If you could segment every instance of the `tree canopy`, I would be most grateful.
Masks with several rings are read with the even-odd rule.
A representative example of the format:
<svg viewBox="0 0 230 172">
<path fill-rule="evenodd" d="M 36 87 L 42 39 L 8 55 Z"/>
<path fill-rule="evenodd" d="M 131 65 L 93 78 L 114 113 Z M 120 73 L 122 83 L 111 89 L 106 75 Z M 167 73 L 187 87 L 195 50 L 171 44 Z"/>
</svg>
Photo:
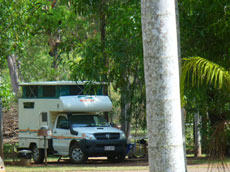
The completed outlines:
<svg viewBox="0 0 230 172">
<path fill-rule="evenodd" d="M 129 124 L 124 124 L 124 121 L 130 121 L 132 116 L 143 116 L 145 119 L 145 93 L 143 65 L 143 55 L 141 33 L 140 1 L 131 0 L 119 1 L 114 0 L 110 1 L 97 0 L 93 1 L 89 0 L 84 1 L 80 0 L 76 1 L 69 0 L 65 1 L 55 0 L 33 0 L 11 1 L 1 0 L 1 8 L 0 29 L 1 35 L 0 43 L 1 47 L 0 54 L 0 64 L 3 68 L 1 70 L 2 74 L 7 68 L 7 63 L 6 59 L 11 55 L 15 55 L 18 78 L 22 82 L 49 80 L 79 80 L 102 81 L 108 82 L 121 96 L 118 100 L 121 108 L 121 119 L 125 129 L 128 133 Z"/>
</svg>

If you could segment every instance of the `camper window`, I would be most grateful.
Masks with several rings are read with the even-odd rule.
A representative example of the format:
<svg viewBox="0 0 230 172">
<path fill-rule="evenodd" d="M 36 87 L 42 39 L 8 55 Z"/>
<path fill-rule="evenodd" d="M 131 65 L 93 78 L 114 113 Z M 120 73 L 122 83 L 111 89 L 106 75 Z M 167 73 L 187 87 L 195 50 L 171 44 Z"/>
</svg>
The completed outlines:
<svg viewBox="0 0 230 172">
<path fill-rule="evenodd" d="M 56 97 L 56 86 L 43 86 L 43 92 L 42 96 L 45 97 Z"/>
<path fill-rule="evenodd" d="M 47 122 L 47 112 L 42 112 L 41 114 L 42 118 L 42 122 Z"/>
<path fill-rule="evenodd" d="M 25 86 L 23 89 L 23 97 L 26 98 L 37 98 L 38 96 L 38 86 Z"/>
<path fill-rule="evenodd" d="M 84 87 L 83 85 L 78 85 L 74 86 L 70 86 L 70 95 L 83 95 Z"/>
<path fill-rule="evenodd" d="M 23 105 L 25 109 L 33 109 L 34 107 L 34 102 L 23 102 Z"/>
</svg>

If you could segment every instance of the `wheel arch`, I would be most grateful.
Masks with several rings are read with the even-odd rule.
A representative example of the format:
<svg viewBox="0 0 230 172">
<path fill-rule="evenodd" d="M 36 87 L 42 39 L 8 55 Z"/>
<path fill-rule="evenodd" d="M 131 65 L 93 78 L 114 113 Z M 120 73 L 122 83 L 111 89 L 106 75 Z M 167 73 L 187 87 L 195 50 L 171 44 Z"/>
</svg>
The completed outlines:
<svg viewBox="0 0 230 172">
<path fill-rule="evenodd" d="M 69 154 L 70 158 L 73 163 L 80 164 L 86 162 L 88 158 L 87 154 L 85 153 L 81 150 L 79 141 L 75 140 L 72 140 L 70 143 L 69 150 Z M 78 156 L 76 159 L 76 153 L 77 155 Z M 77 151 L 78 153 L 75 152 Z M 75 153 L 73 153 L 74 151 Z"/>
<path fill-rule="evenodd" d="M 31 142 L 29 145 L 29 149 L 31 149 L 35 146 L 37 146 L 37 143 L 35 142 Z"/>
<path fill-rule="evenodd" d="M 77 145 L 80 146 L 78 141 L 77 140 L 73 140 L 70 142 L 69 149 L 69 153 L 71 149 L 71 148 L 73 145 Z"/>
</svg>

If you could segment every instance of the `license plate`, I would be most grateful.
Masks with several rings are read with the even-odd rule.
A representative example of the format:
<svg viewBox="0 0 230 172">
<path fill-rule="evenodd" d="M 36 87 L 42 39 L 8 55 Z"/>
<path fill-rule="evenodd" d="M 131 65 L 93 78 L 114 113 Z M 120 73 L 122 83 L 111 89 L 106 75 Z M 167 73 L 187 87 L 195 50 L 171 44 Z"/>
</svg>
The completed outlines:
<svg viewBox="0 0 230 172">
<path fill-rule="evenodd" d="M 114 151 L 115 150 L 115 146 L 105 146 L 104 149 L 106 151 Z"/>
</svg>

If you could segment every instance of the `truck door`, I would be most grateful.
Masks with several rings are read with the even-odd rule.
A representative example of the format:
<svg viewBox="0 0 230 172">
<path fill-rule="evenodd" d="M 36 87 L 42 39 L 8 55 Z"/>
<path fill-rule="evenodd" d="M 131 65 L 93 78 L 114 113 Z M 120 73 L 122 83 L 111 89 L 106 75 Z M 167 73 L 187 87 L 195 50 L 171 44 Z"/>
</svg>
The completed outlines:
<svg viewBox="0 0 230 172">
<path fill-rule="evenodd" d="M 71 135 L 70 133 L 69 124 L 67 117 L 68 116 L 63 115 L 59 115 L 57 118 L 54 129 L 53 130 L 53 146 L 54 150 L 58 152 L 59 155 L 68 155 L 69 153 L 69 147 Z"/>
</svg>

